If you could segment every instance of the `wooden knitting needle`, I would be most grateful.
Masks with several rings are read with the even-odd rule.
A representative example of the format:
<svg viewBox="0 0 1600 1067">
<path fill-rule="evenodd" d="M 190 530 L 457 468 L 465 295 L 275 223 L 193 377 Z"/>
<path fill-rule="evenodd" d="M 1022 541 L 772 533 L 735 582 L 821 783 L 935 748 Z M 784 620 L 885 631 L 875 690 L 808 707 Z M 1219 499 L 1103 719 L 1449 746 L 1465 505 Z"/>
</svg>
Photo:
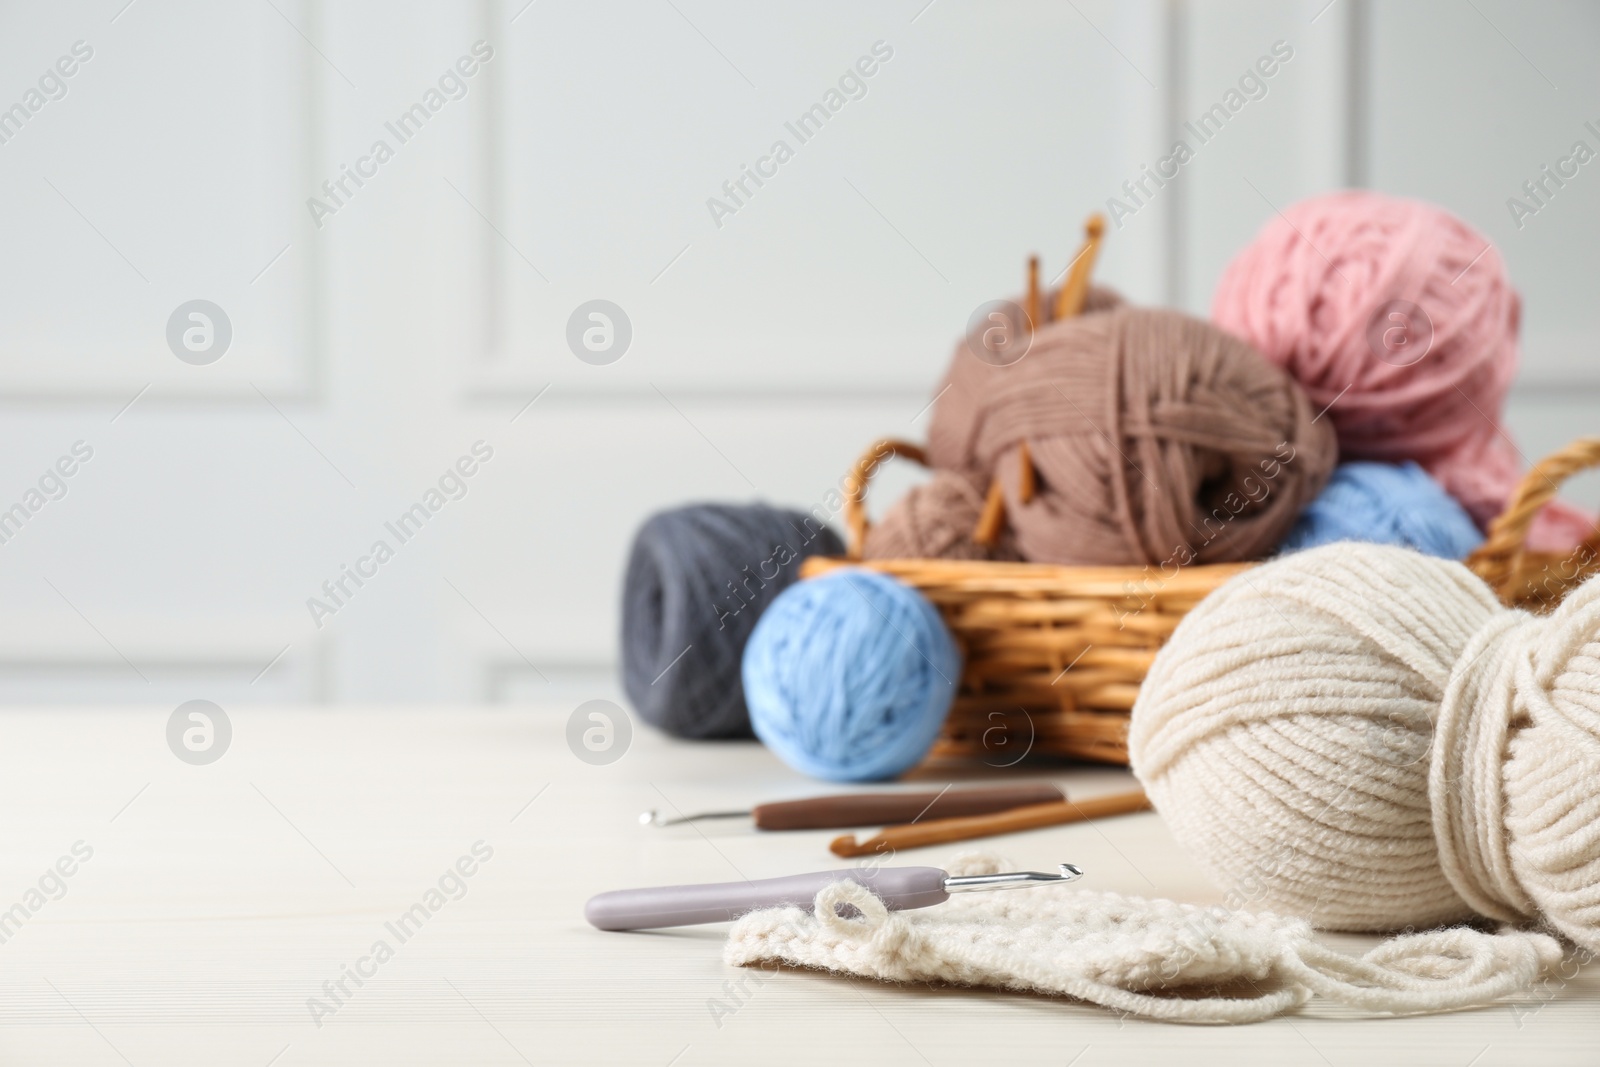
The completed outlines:
<svg viewBox="0 0 1600 1067">
<path fill-rule="evenodd" d="M 972 536 L 973 542 L 986 547 L 992 547 L 997 543 L 1005 521 L 1005 504 L 1003 488 L 997 477 L 991 481 L 984 506 Z"/>
<path fill-rule="evenodd" d="M 973 542 L 986 547 L 992 547 L 997 544 L 1006 520 L 1005 499 L 1002 485 L 998 478 L 991 481 L 984 506 L 972 536 Z M 1036 473 L 1026 441 L 1019 442 L 1018 456 L 1020 465 L 1019 486 L 1019 501 L 1024 504 L 1031 503 L 1036 491 Z"/>
<path fill-rule="evenodd" d="M 1105 217 L 1097 213 L 1090 216 L 1085 225 L 1086 239 L 1078 257 L 1074 260 L 1067 279 L 1058 293 L 1054 316 L 1058 320 L 1080 314 L 1087 296 L 1091 274 L 1105 228 Z"/>
<path fill-rule="evenodd" d="M 1079 314 L 1086 299 L 1090 276 L 1105 227 L 1105 217 L 1097 213 L 1090 216 L 1085 225 L 1086 241 L 1057 297 L 1054 318 L 1059 319 Z M 1004 495 L 1000 480 L 994 479 L 990 483 L 984 506 L 972 535 L 973 542 L 985 547 L 992 547 L 997 544 L 1006 519 Z M 1041 302 L 1039 282 L 1039 258 L 1035 255 L 1028 259 L 1028 287 L 1025 312 L 1030 330 L 1036 330 L 1041 320 Z M 1019 499 L 1024 504 L 1032 501 L 1036 489 L 1035 472 L 1024 441 L 1019 449 L 1020 467 Z"/>
<path fill-rule="evenodd" d="M 1025 806 L 994 814 L 933 820 L 888 827 L 871 837 L 858 841 L 855 835 L 840 836 L 831 842 L 829 850 L 840 857 L 851 857 L 971 839 L 1149 810 L 1150 802 L 1142 789 L 1078 801 L 1069 800 Z"/>
<path fill-rule="evenodd" d="M 1029 258 L 1028 267 L 1028 280 L 1025 313 L 1028 320 L 1027 327 L 1030 332 L 1036 329 L 1040 323 L 1042 304 L 1039 280 L 1039 257 L 1035 255 Z"/>
<path fill-rule="evenodd" d="M 1036 473 L 1027 441 L 1023 440 L 1018 444 L 1019 476 L 1019 486 L 1018 493 L 1019 501 L 1023 504 L 1031 503 L 1036 491 Z"/>
</svg>

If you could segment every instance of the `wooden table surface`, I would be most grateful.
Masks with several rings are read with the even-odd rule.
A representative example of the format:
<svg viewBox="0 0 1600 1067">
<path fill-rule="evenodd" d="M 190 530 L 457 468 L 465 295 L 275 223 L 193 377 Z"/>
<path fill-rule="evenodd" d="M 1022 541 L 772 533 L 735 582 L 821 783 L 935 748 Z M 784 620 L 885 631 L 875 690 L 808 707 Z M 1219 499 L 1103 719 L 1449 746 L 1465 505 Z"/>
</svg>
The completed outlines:
<svg viewBox="0 0 1600 1067">
<path fill-rule="evenodd" d="M 594 892 L 624 886 L 761 877 L 847 865 L 825 851 L 830 831 L 759 834 L 740 821 L 662 830 L 637 825 L 642 809 L 722 809 L 827 790 L 789 771 L 755 744 L 680 745 L 639 728 L 622 758 L 598 767 L 576 758 L 565 740 L 570 707 L 506 711 L 462 709 L 230 710 L 232 742 L 216 763 L 190 766 L 167 747 L 168 709 L 1 712 L 0 789 L 6 812 L 0 867 L 0 1063 L 274 1065 L 321 1064 L 705 1064 L 1036 1065 L 1165 1064 L 1446 1065 L 1599 1064 L 1600 980 L 1593 969 L 1510 1004 L 1446 1016 L 1386 1019 L 1316 1004 L 1294 1016 L 1248 1027 L 1187 1027 L 1141 1022 L 1070 1001 L 962 990 L 908 989 L 796 971 L 730 992 L 743 973 L 719 961 L 725 926 L 636 934 L 600 934 L 582 922 L 582 902 Z M 1034 870 L 1068 859 L 1087 869 L 1086 886 L 1207 903 L 1220 901 L 1152 813 L 1003 837 L 992 846 Z M 1049 776 L 1084 796 L 1126 787 L 1125 771 L 1070 768 Z M 905 862 L 938 864 L 961 845 L 906 852 Z M 424 920 L 395 925 L 416 903 L 437 905 Z M 1357 950 L 1371 939 L 1339 937 L 1333 942 Z M 935 785 L 982 776 L 927 775 Z"/>
</svg>

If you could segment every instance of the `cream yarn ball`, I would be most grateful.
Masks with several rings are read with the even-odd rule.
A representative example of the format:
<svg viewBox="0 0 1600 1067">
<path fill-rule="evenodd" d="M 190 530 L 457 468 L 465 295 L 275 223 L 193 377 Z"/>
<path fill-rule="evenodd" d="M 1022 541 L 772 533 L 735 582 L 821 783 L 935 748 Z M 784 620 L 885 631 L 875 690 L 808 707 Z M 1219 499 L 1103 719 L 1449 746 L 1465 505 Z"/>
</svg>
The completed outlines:
<svg viewBox="0 0 1600 1067">
<path fill-rule="evenodd" d="M 1230 892 L 1229 903 L 1286 912 L 1335 930 L 1390 930 L 1481 917 L 1507 921 L 1542 920 L 1587 949 L 1600 950 L 1600 577 L 1577 589 L 1549 617 L 1507 610 L 1465 566 L 1394 547 L 1344 543 L 1269 562 L 1233 578 L 1187 615 L 1155 660 L 1133 711 L 1130 744 L 1132 766 L 1179 842 Z"/>
</svg>

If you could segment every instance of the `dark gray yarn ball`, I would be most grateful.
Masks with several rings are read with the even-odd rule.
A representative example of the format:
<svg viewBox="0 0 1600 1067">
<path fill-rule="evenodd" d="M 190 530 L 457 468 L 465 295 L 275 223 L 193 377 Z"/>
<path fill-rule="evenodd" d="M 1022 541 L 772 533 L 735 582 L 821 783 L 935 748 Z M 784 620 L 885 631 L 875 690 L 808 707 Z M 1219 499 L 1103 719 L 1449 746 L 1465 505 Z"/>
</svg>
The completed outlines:
<svg viewBox="0 0 1600 1067">
<path fill-rule="evenodd" d="M 799 564 L 807 555 L 841 555 L 845 548 L 832 529 L 806 513 L 760 505 L 695 504 L 660 512 L 645 521 L 634 538 L 624 580 L 621 638 L 622 680 L 626 693 L 641 716 L 671 736 L 696 739 L 753 737 L 741 679 L 741 659 L 746 642 L 760 614 L 779 593 L 797 580 Z"/>
</svg>

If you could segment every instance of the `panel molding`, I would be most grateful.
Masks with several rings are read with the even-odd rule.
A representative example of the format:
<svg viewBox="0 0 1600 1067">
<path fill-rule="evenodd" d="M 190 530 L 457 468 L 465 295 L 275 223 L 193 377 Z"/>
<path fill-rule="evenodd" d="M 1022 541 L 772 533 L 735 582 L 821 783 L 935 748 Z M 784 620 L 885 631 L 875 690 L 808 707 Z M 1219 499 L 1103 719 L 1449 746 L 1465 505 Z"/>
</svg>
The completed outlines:
<svg viewBox="0 0 1600 1067">
<path fill-rule="evenodd" d="M 327 376 L 327 340 L 324 301 L 327 256 L 321 241 L 303 239 L 291 228 L 290 250 L 305 257 L 293 310 L 304 329 L 297 351 L 274 351 L 271 372 L 248 375 L 229 367 L 226 354 L 210 373 L 153 378 L 148 374 L 130 374 L 112 379 L 101 372 L 91 376 L 58 369 L 73 365 L 67 353 L 38 353 L 28 361 L 33 367 L 0 366 L 0 403 L 125 402 L 141 389 L 149 389 L 140 402 L 260 402 L 260 393 L 287 402 L 318 402 Z M 327 98 L 324 87 L 328 74 L 300 53 L 307 48 L 285 25 L 283 32 L 292 38 L 268 49 L 270 65 L 287 60 L 294 67 L 293 94 L 282 106 L 293 115 L 297 138 L 284 148 L 295 156 L 293 196 L 319 185 L 324 153 L 320 138 Z M 323 21 L 324 0 L 300 0 L 299 7 L 313 39 Z M 47 365 L 53 369 L 40 373 L 36 366 Z"/>
<path fill-rule="evenodd" d="M 334 646 L 331 638 L 285 640 L 283 636 L 295 634 L 297 617 L 205 620 L 127 615 L 97 615 L 96 630 L 53 613 L 9 617 L 0 628 L 0 682 L 45 676 L 123 676 L 130 684 L 141 687 L 154 676 L 235 674 L 249 686 L 271 674 L 286 672 L 302 677 L 302 699 L 319 703 L 329 702 Z"/>
<path fill-rule="evenodd" d="M 535 353 L 520 332 L 510 306 L 515 272 L 523 270 L 504 238 L 485 225 L 474 240 L 473 271 L 481 274 L 471 317 L 477 324 L 460 348 L 459 397 L 468 404 L 522 403 L 551 380 L 550 370 L 534 365 L 552 354 L 557 361 L 570 359 L 558 335 L 541 336 Z M 486 67 L 488 97 L 464 171 L 483 214 L 498 226 L 515 214 L 509 199 L 514 193 L 511 153 L 512 86 L 524 54 L 507 40 L 505 62 Z M 1182 0 L 1143 0 L 1131 5 L 1109 5 L 1089 13 L 1095 21 L 1076 23 L 1095 48 L 1133 53 L 1142 68 L 1158 73 L 1170 61 L 1173 9 Z M 710 378 L 669 371 L 660 381 L 675 399 L 680 395 L 734 400 L 758 396 L 844 396 L 802 373 L 767 385 L 744 378 L 722 389 Z M 615 373 L 590 385 L 577 375 L 556 374 L 552 393 L 598 398 L 654 395 L 638 375 L 627 381 Z M 1158 99 L 1153 105 L 1140 96 L 1134 103 L 1141 114 L 1135 130 L 1122 132 L 1118 152 L 1135 145 L 1141 158 L 1167 136 L 1163 126 L 1169 107 Z M 815 339 L 789 337 L 780 335 L 760 338 L 760 354 L 774 364 L 801 367 L 817 354 Z M 921 361 L 929 349 L 926 340 L 908 341 L 903 348 L 869 339 L 856 351 L 857 365 L 869 367 L 887 352 L 881 363 Z M 478 15 L 498 50 L 510 19 L 529 9 L 526 0 L 478 0 Z M 913 384 L 913 372 L 890 370 L 866 388 L 873 396 L 924 396 Z M 723 361 L 749 351 L 743 338 L 708 338 L 701 353 Z M 668 247 L 659 261 L 629 267 L 641 283 L 678 262 Z M 937 340 L 937 353 L 925 379 L 932 387 L 948 349 L 960 332 L 959 325 Z M 892 43 L 911 49 L 913 33 L 928 27 L 908 23 L 898 27 Z M 690 257 L 700 251 L 707 238 L 697 229 L 679 237 Z M 1175 223 L 1162 221 L 1168 236 L 1156 240 L 1156 257 L 1169 259 Z M 1133 82 L 1136 74 L 1117 65 L 1128 61 L 1126 56 L 1106 60 L 1118 76 Z M 1063 253 L 1078 241 L 1076 216 L 1061 241 Z M 1018 245 L 1016 282 L 1020 286 L 1027 246 Z M 834 355 L 853 351 L 847 336 L 830 346 Z M 1162 289 L 1167 266 L 1147 272 Z M 1081 211 L 1103 210 L 1103 200 L 1084 200 Z M 853 193 L 840 182 L 841 197 L 865 196 L 859 188 Z M 851 201 L 868 218 L 879 209 Z M 1059 233 L 1028 239 L 1056 241 Z M 939 280 L 929 271 L 929 283 L 937 288 Z M 1174 216 L 1164 204 L 1155 211 Z M 623 362 L 635 361 L 631 350 Z M 775 118 L 772 130 L 783 129 Z"/>
</svg>

